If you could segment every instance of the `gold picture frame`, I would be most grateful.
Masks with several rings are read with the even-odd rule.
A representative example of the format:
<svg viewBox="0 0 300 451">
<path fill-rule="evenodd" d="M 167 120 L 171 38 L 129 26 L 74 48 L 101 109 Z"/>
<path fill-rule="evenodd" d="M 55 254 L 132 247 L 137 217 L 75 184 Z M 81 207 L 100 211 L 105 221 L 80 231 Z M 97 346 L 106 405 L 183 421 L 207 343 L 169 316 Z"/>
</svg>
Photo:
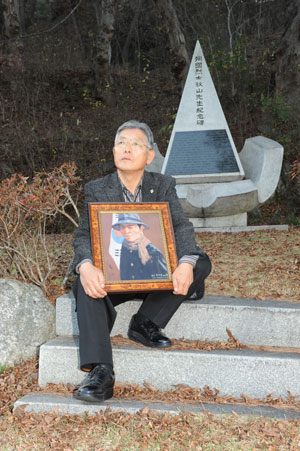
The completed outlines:
<svg viewBox="0 0 300 451">
<path fill-rule="evenodd" d="M 94 265 L 103 271 L 105 282 L 105 291 L 110 292 L 133 292 L 167 290 L 173 290 L 172 275 L 178 264 L 177 259 L 173 228 L 168 203 L 104 203 L 90 202 L 89 210 L 92 246 Z M 134 230 L 135 235 L 130 229 Z"/>
</svg>

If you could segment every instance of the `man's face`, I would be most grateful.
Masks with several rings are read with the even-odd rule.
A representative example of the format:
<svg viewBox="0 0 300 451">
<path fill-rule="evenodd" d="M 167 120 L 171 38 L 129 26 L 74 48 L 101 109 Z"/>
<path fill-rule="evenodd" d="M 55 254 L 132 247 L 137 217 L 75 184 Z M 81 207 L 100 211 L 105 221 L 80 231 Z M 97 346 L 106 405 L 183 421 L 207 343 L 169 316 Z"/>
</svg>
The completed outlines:
<svg viewBox="0 0 300 451">
<path fill-rule="evenodd" d="M 119 134 L 118 139 L 113 149 L 115 166 L 121 171 L 128 172 L 140 171 L 144 169 L 146 165 L 151 163 L 155 155 L 155 151 L 147 148 L 147 139 L 144 133 L 139 129 L 125 129 Z"/>
<path fill-rule="evenodd" d="M 142 233 L 144 228 L 144 226 L 140 226 L 136 224 L 122 224 L 124 225 L 120 225 L 120 231 L 124 237 L 127 241 L 132 242 L 137 240 L 140 239 Z"/>
</svg>

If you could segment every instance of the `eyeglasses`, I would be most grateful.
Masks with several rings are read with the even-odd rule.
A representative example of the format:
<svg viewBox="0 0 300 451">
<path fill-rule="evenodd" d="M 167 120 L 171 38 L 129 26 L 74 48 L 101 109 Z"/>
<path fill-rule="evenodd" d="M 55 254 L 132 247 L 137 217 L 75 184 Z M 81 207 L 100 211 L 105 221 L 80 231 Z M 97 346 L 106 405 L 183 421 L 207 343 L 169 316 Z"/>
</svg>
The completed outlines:
<svg viewBox="0 0 300 451">
<path fill-rule="evenodd" d="M 132 150 L 137 151 L 139 151 L 143 149 L 143 147 L 144 147 L 148 148 L 149 146 L 145 144 L 138 142 L 134 141 L 130 141 L 122 139 L 122 140 L 117 141 L 115 144 L 115 148 L 118 150 L 124 150 L 130 145 Z"/>
</svg>

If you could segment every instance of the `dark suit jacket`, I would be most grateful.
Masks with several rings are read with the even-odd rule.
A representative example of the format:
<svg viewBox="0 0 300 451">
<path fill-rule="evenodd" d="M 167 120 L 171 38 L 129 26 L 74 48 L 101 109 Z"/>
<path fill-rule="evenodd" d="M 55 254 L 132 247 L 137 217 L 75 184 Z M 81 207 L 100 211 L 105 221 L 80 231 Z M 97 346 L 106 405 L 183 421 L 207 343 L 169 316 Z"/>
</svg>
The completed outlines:
<svg viewBox="0 0 300 451">
<path fill-rule="evenodd" d="M 169 206 L 174 230 L 176 249 L 178 259 L 185 255 L 206 255 L 203 250 L 196 245 L 193 226 L 191 222 L 186 219 L 176 193 L 175 184 L 175 180 L 171 177 L 158 173 L 145 171 L 142 186 L 142 202 L 168 202 Z M 83 216 L 80 224 L 75 233 L 74 247 L 75 253 L 73 261 L 73 270 L 83 259 L 89 259 L 93 260 L 91 246 L 88 207 L 88 202 L 124 202 L 122 188 L 118 178 L 117 173 L 114 173 L 87 183 L 85 186 L 85 203 Z"/>
<path fill-rule="evenodd" d="M 164 257 L 160 250 L 150 243 L 146 248 L 149 254 L 150 258 L 145 264 L 142 263 L 137 250 L 132 250 L 128 249 L 123 245 L 121 249 L 120 268 L 120 280 L 138 280 L 159 279 L 163 279 L 168 278 L 168 272 L 166 262 Z"/>
</svg>

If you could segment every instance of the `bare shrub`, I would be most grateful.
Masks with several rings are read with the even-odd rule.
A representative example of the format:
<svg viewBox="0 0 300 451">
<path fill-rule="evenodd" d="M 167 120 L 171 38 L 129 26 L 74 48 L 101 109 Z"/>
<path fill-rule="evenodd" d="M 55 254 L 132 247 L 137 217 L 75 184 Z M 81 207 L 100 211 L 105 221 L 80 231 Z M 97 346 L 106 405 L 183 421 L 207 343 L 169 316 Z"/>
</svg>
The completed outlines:
<svg viewBox="0 0 300 451">
<path fill-rule="evenodd" d="M 2 181 L 0 189 L 0 255 L 2 274 L 6 276 L 16 276 L 40 286 L 47 294 L 47 283 L 52 276 L 55 266 L 56 254 L 48 248 L 46 240 L 46 227 L 49 223 L 53 222 L 58 214 L 64 215 L 77 227 L 79 215 L 77 207 L 77 200 L 80 189 L 78 185 L 80 178 L 75 175 L 77 169 L 74 163 L 64 164 L 50 172 L 44 172 L 36 173 L 29 184 L 28 178 L 16 173 L 12 177 Z"/>
</svg>

